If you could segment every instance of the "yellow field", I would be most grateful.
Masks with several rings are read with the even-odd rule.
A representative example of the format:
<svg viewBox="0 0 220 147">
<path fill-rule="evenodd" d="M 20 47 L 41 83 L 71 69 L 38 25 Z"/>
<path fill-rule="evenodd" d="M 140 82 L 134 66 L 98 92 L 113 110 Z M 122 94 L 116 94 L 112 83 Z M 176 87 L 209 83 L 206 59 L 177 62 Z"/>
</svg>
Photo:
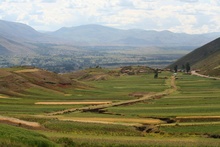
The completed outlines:
<svg viewBox="0 0 220 147">
<path fill-rule="evenodd" d="M 40 70 L 38 69 L 24 69 L 22 70 L 18 70 L 14 72 L 18 73 L 22 73 L 31 72 L 36 72 Z"/>
<path fill-rule="evenodd" d="M 90 102 L 92 101 L 84 102 L 76 102 L 71 101 L 67 102 L 37 102 L 34 104 L 41 105 L 96 105 L 105 104 L 109 104 L 113 102 L 110 101 L 102 102 L 98 101 L 100 102 Z"/>
</svg>

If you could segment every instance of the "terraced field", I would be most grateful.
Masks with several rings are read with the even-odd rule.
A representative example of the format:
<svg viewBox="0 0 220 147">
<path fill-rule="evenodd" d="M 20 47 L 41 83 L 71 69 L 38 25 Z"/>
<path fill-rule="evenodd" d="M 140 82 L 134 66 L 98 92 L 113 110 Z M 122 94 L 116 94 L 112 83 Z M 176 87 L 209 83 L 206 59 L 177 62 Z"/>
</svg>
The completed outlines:
<svg viewBox="0 0 220 147">
<path fill-rule="evenodd" d="M 172 76 L 171 72 L 161 72 L 158 79 L 154 79 L 154 73 L 134 75 L 109 76 L 108 79 L 96 80 L 77 80 L 85 86 L 75 88 L 67 87 L 62 89 L 62 93 L 53 92 L 48 89 L 35 87 L 28 90 L 28 95 L 18 96 L 10 96 L 0 95 L 0 107 L 1 123 L 7 123 L 0 127 L 8 128 L 4 130 L 16 130 L 10 125 L 14 125 L 21 132 L 29 129 L 27 133 L 32 134 L 33 139 L 26 137 L 26 142 L 19 142 L 19 136 L 15 132 L 9 137 L 0 137 L 1 145 L 6 145 L 19 143 L 20 146 L 38 146 L 43 145 L 33 141 L 34 136 L 49 146 L 220 146 L 220 114 L 220 80 L 210 79 L 179 73 L 175 80 Z M 36 127 L 31 127 L 31 123 L 39 125 Z M 55 113 L 57 112 L 66 112 L 64 113 Z"/>
</svg>

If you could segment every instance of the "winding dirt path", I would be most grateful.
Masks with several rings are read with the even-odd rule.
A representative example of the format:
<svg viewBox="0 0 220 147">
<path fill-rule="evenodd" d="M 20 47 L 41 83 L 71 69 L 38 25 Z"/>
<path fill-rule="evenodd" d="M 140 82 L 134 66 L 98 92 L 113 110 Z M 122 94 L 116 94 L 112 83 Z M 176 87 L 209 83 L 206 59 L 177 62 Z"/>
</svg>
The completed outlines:
<svg viewBox="0 0 220 147">
<path fill-rule="evenodd" d="M 161 92 L 154 94 L 155 93 L 148 94 L 140 98 L 119 102 L 109 104 L 105 104 L 96 106 L 91 106 L 79 108 L 66 109 L 66 110 L 54 112 L 52 113 L 47 114 L 49 115 L 61 115 L 67 113 L 69 113 L 77 111 L 93 111 L 110 107 L 118 106 L 122 105 L 133 104 L 139 102 L 141 102 L 147 100 L 154 99 L 158 99 L 162 97 L 170 94 L 177 90 L 177 88 L 175 84 L 175 77 L 173 76 L 171 76 L 169 85 L 170 85 L 170 88 L 162 92 Z"/>
<path fill-rule="evenodd" d="M 205 75 L 200 74 L 195 71 L 191 71 L 191 74 L 194 75 L 201 77 L 207 78 L 211 79 L 220 80 L 220 78 L 216 77 L 212 77 Z"/>
</svg>

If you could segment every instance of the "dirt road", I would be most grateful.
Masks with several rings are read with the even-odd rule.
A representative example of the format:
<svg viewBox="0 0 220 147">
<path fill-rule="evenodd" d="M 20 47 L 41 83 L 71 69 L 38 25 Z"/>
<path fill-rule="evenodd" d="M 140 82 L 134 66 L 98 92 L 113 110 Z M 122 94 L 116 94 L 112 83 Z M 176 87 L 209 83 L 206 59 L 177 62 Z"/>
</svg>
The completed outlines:
<svg viewBox="0 0 220 147">
<path fill-rule="evenodd" d="M 173 75 L 170 79 L 170 84 L 169 82 L 170 88 L 162 92 L 156 93 L 157 94 L 153 93 L 147 94 L 140 98 L 119 102 L 114 103 L 106 104 L 95 106 L 91 106 L 79 108 L 68 109 L 61 111 L 50 113 L 47 115 L 61 115 L 67 113 L 78 111 L 93 111 L 106 108 L 111 107 L 123 105 L 132 104 L 139 102 L 141 102 L 147 100 L 153 99 L 157 99 L 170 94 L 177 90 L 175 83 L 175 78 Z"/>
<path fill-rule="evenodd" d="M 202 77 L 207 78 L 218 80 L 220 80 L 220 78 L 216 77 L 212 77 L 205 75 L 200 74 L 195 71 L 191 71 L 191 74 L 194 75 Z"/>
</svg>

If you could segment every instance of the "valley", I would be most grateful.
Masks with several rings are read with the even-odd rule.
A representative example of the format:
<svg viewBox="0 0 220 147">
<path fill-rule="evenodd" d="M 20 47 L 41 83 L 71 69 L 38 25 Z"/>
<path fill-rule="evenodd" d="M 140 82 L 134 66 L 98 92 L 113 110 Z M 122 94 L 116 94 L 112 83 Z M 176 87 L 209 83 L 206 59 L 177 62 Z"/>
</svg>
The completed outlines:
<svg viewBox="0 0 220 147">
<path fill-rule="evenodd" d="M 22 81 L 22 85 L 30 85 L 19 89 L 11 87 L 11 94 L 1 94 L 0 103 L 0 116 L 1 128 L 7 128 L 7 130 L 16 130 L 20 132 L 24 132 L 29 136 L 18 135 L 15 131 L 9 139 L 6 135 L 1 135 L 1 145 L 21 144 L 24 146 L 38 146 L 42 143 L 48 146 L 112 146 L 117 145 L 122 146 L 147 146 L 151 145 L 162 146 L 216 146 L 220 143 L 219 138 L 220 119 L 218 114 L 220 106 L 219 95 L 219 80 L 209 79 L 179 72 L 175 79 L 170 71 L 162 71 L 157 79 L 154 78 L 154 73 L 153 69 L 143 66 L 134 66 L 114 69 L 102 68 L 91 68 L 61 75 L 39 69 L 28 67 L 1 69 L 1 73 L 0 82 L 1 85 L 6 77 L 14 74 L 24 78 L 15 80 L 18 85 Z M 135 74 L 128 74 L 124 73 L 127 69 Z M 26 138 L 26 141 L 18 141 L 20 137 Z M 33 139 L 38 141 L 34 143 Z M 34 127 L 38 124 L 40 126 Z"/>
<path fill-rule="evenodd" d="M 187 50 L 183 47 L 177 47 L 179 51 L 175 51 L 177 48 L 166 47 L 168 48 L 156 47 L 138 47 L 120 46 L 122 47 L 114 46 L 101 46 L 103 47 L 97 46 L 92 47 L 60 46 L 55 46 L 58 48 L 63 48 L 63 50 L 59 49 L 58 51 L 53 45 L 44 45 L 44 48 L 39 48 L 38 54 L 34 55 L 3 55 L 5 56 L 0 55 L 0 67 L 26 66 L 32 66 L 44 69 L 58 73 L 63 73 L 80 70 L 85 68 L 94 67 L 98 66 L 106 68 L 113 68 L 122 66 L 137 65 L 147 65 L 156 68 L 162 68 L 167 66 L 190 51 L 192 47 L 188 47 L 191 48 Z M 64 49 L 69 48 L 69 51 Z"/>
<path fill-rule="evenodd" d="M 126 146 L 130 147 L 153 146 L 220 146 L 220 80 L 220 65 L 220 33 L 216 32 L 203 34 L 195 34 L 175 33 L 168 31 L 141 30 L 135 29 L 124 30 L 98 25 L 85 25 L 74 27 L 64 27 L 56 31 L 40 33 L 28 25 L 0 20 L 0 146 L 20 146 L 24 147 L 34 146 L 59 147 L 80 146 L 99 147 Z"/>
<path fill-rule="evenodd" d="M 122 66 L 137 65 L 146 65 L 155 68 L 162 68 L 166 67 L 178 59 L 196 48 L 217 38 L 220 33 L 194 34 L 176 33 L 168 31 L 160 31 L 133 29 L 123 30 L 100 25 L 96 25 L 92 24 L 73 27 L 64 27 L 53 32 L 48 32 L 42 33 L 25 24 L 1 20 L 0 21 L 0 67 L 27 66 L 33 66 L 58 73 L 62 73 L 74 71 L 96 66 L 113 68 Z"/>
</svg>

